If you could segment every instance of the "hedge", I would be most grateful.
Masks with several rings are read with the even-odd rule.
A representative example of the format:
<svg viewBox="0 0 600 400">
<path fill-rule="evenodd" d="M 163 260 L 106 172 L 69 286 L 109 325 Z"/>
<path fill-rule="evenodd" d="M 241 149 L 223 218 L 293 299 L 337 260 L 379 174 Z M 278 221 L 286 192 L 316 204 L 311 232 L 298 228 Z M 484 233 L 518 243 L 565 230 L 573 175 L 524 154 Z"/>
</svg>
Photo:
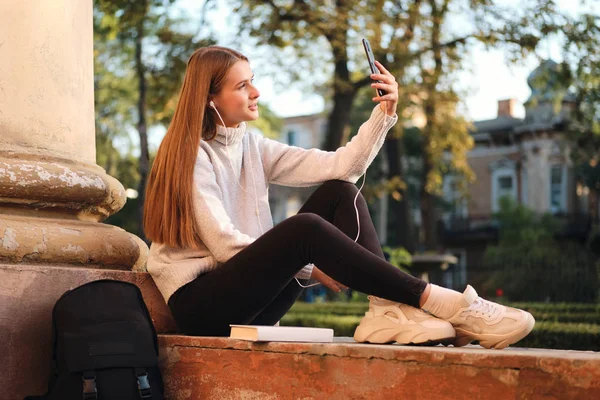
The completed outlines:
<svg viewBox="0 0 600 400">
<path fill-rule="evenodd" d="M 585 350 L 600 351 L 600 325 L 591 324 L 575 323 L 536 322 L 534 329 L 529 335 L 514 345 L 520 347 L 579 350 Z"/>
<path fill-rule="evenodd" d="M 324 327 L 334 329 L 335 336 L 353 336 L 355 328 L 358 326 L 362 317 L 354 316 L 339 316 L 316 314 L 313 313 L 307 314 L 287 313 L 281 320 L 281 325 L 288 326 Z"/>
<path fill-rule="evenodd" d="M 587 350 L 600 351 L 600 324 L 540 321 L 538 320 L 533 331 L 525 338 L 513 346 L 556 349 Z M 281 320 L 281 324 L 285 326 L 305 326 L 333 328 L 335 336 L 353 336 L 355 328 L 360 322 L 362 315 L 345 315 L 325 314 L 314 312 L 308 307 L 300 304 L 299 308 L 296 304 Z M 337 312 L 345 310 L 337 304 L 332 309 Z M 329 309 L 325 304 L 320 304 L 318 310 Z M 308 308 L 311 312 L 298 312 L 298 310 L 306 311 Z"/>
<path fill-rule="evenodd" d="M 544 303 L 506 303 L 509 305 L 526 310 L 532 313 L 536 321 L 563 322 L 596 324 L 600 324 L 600 306 L 593 304 L 561 303 L 555 305 Z M 312 314 L 362 316 L 368 309 L 368 303 L 348 303 L 340 302 L 318 303 L 311 303 L 297 302 L 289 311 L 293 313 Z"/>
<path fill-rule="evenodd" d="M 361 316 L 368 310 L 369 304 L 367 303 L 348 303 L 340 302 L 318 303 L 314 303 L 296 302 L 292 307 L 290 311 L 296 313 L 322 314 L 345 315 Z"/>
<path fill-rule="evenodd" d="M 510 306 L 527 310 L 531 312 L 533 311 L 538 312 L 562 312 L 569 313 L 567 312 L 578 313 L 598 313 L 600 316 L 600 304 L 590 303 L 549 303 L 527 302 L 506 302 L 505 304 Z"/>
</svg>

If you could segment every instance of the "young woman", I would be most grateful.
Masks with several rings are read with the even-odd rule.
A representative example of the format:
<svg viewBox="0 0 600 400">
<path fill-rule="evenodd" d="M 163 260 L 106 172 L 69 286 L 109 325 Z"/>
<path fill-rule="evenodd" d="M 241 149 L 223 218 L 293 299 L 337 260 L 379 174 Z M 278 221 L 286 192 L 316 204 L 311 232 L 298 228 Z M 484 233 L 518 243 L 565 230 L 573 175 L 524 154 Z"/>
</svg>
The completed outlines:
<svg viewBox="0 0 600 400">
<path fill-rule="evenodd" d="M 253 73 L 247 58 L 234 50 L 212 46 L 197 50 L 190 57 L 175 114 L 159 149 L 149 177 L 145 201 L 144 226 L 147 237 L 152 241 L 148 269 L 169 306 L 180 331 L 192 335 L 228 336 L 231 324 L 273 325 L 277 323 L 297 299 L 308 279 L 312 278 L 337 292 L 348 287 L 371 295 L 370 308 L 354 334 L 357 341 L 377 343 L 396 342 L 405 344 L 446 341 L 459 346 L 478 340 L 483 347 L 501 348 L 520 340 L 532 330 L 534 321 L 530 313 L 482 300 L 471 286 L 462 293 L 430 284 L 402 272 L 385 260 L 365 202 L 354 184 L 364 173 L 382 146 L 388 131 L 397 121 L 398 86 L 393 76 L 379 63 L 380 74 L 371 75 L 374 88 L 383 89 L 387 94 L 372 99 L 376 104 L 370 117 L 351 141 L 334 152 L 298 148 L 267 139 L 246 129 L 245 122 L 257 119 L 259 92 L 253 83 Z M 268 201 L 269 183 L 296 187 L 320 185 L 297 214 L 274 227 Z"/>
</svg>

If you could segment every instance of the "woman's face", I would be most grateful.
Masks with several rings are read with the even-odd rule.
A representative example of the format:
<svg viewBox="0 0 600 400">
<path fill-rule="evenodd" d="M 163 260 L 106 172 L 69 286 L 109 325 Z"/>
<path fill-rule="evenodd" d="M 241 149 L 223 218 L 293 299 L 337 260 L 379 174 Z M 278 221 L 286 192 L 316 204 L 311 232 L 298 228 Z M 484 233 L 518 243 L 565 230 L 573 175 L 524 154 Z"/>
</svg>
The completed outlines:
<svg viewBox="0 0 600 400">
<path fill-rule="evenodd" d="M 260 94 L 256 87 L 252 83 L 254 75 L 247 61 L 241 60 L 233 65 L 228 72 L 222 89 L 217 95 L 212 98 L 218 111 L 227 127 L 237 127 L 241 122 L 255 120 L 259 117 L 257 101 Z M 220 125 L 220 120 L 217 116 L 217 121 Z"/>
</svg>

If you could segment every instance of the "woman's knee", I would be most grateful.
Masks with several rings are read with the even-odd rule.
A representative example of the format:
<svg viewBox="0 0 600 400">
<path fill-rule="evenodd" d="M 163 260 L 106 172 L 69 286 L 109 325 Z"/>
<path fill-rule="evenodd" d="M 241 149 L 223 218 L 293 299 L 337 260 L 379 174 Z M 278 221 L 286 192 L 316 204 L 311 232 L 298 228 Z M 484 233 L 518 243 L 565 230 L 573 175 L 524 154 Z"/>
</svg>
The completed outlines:
<svg viewBox="0 0 600 400">
<path fill-rule="evenodd" d="M 324 224 L 329 223 L 319 215 L 314 213 L 306 212 L 308 213 L 303 213 L 297 214 L 288 218 L 279 224 L 288 227 L 295 233 L 302 235 L 306 235 L 315 230 L 322 228 Z"/>
<path fill-rule="evenodd" d="M 330 180 L 323 183 L 321 187 L 325 190 L 339 196 L 356 196 L 358 189 L 353 183 L 345 181 L 339 180 Z"/>
</svg>

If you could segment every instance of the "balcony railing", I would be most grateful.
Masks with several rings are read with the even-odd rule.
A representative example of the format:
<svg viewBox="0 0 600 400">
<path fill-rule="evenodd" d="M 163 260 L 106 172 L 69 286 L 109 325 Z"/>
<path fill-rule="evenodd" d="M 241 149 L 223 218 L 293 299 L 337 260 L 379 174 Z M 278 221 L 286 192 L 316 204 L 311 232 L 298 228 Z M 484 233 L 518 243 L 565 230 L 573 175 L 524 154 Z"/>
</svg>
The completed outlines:
<svg viewBox="0 0 600 400">
<path fill-rule="evenodd" d="M 442 240 L 447 241 L 475 239 L 486 240 L 496 240 L 500 226 L 500 221 L 493 215 L 473 215 L 466 217 L 453 217 L 441 219 L 438 224 L 438 231 Z M 564 238 L 580 240 L 585 240 L 590 232 L 594 222 L 598 223 L 598 218 L 593 219 L 589 214 L 574 213 L 572 214 L 557 214 L 553 216 L 561 226 L 556 235 L 559 238 Z"/>
</svg>

